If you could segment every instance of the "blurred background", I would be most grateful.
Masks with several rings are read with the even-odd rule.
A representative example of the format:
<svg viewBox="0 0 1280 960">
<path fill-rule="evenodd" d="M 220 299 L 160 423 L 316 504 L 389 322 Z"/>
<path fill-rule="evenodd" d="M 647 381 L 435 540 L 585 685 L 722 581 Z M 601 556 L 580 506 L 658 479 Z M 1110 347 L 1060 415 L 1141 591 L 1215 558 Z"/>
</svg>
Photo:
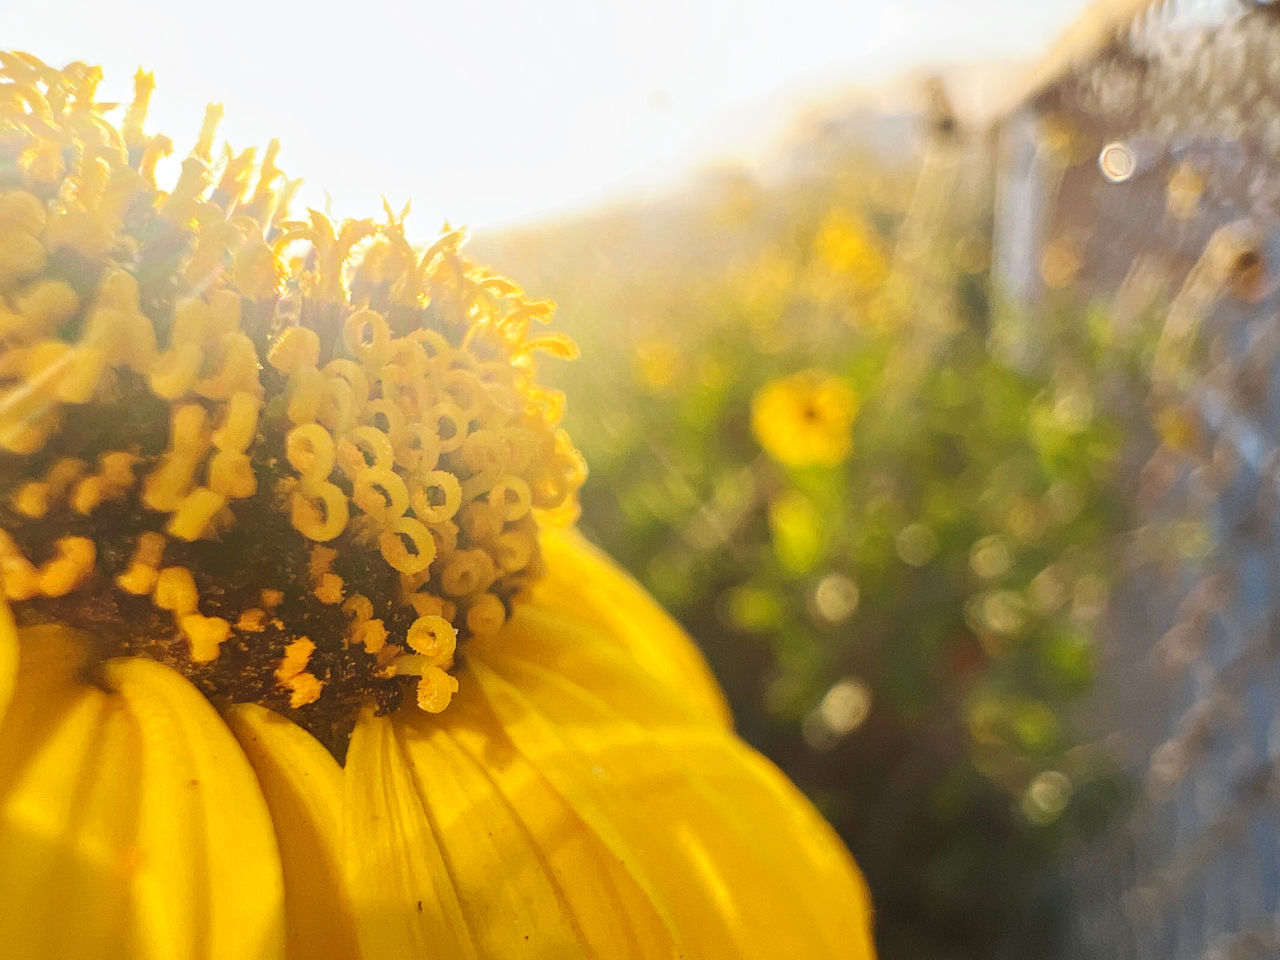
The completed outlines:
<svg viewBox="0 0 1280 960">
<path fill-rule="evenodd" d="M 566 424 L 591 466 L 580 524 L 688 626 L 726 686 L 741 732 L 806 790 L 850 846 L 873 888 L 880 955 L 893 958 L 1280 958 L 1280 845 L 1276 819 L 1280 505 L 1280 284 L 1280 15 L 1263 0 L 1083 0 L 629 2 L 272 4 L 228 0 L 215 6 L 0 0 L 5 42 L 48 60 L 99 62 L 122 100 L 139 64 L 157 72 L 152 125 L 194 142 L 205 101 L 225 103 L 224 135 L 237 147 L 281 137 L 285 169 L 307 177 L 300 204 L 360 217 L 412 200 L 410 231 L 429 241 L 445 219 L 475 228 L 470 253 L 560 304 L 558 324 L 581 344 L 583 359 L 543 371 L 569 397 Z"/>
</svg>

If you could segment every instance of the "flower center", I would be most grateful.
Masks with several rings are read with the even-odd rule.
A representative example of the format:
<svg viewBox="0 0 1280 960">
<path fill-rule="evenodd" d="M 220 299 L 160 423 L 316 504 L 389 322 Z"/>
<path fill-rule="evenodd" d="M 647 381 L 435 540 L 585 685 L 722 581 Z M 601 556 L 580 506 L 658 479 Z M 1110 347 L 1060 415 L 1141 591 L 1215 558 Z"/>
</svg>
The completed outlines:
<svg viewBox="0 0 1280 960">
<path fill-rule="evenodd" d="M 290 185 L 275 166 L 275 143 L 257 165 L 252 150 L 211 161 L 215 110 L 171 192 L 157 190 L 153 170 L 169 141 L 141 133 L 152 81 L 139 73 L 135 100 L 117 131 L 94 101 L 97 72 L 76 64 L 60 72 L 20 54 L 0 57 L 0 578 L 20 623 L 57 622 L 84 629 L 97 639 L 96 661 L 123 654 L 146 654 L 178 668 L 215 701 L 255 701 L 290 714 L 340 753 L 359 704 L 373 699 L 384 712 L 397 708 L 409 683 L 420 708 L 437 713 L 450 702 L 458 640 L 497 632 L 539 571 L 538 524 L 572 512 L 585 468 L 558 423 L 561 399 L 534 382 L 533 352 L 572 356 L 573 345 L 560 335 L 529 336 L 533 323 L 549 320 L 551 306 L 462 258 L 457 231 L 419 252 L 404 237 L 403 216 L 335 224 L 313 210 L 305 223 L 283 219 Z"/>
</svg>

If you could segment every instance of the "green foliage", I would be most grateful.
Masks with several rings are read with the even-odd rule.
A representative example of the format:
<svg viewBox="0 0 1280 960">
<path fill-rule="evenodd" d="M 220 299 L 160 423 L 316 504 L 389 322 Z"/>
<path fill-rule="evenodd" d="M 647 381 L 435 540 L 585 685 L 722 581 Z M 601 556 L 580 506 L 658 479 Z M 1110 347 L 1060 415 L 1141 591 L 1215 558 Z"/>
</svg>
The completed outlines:
<svg viewBox="0 0 1280 960">
<path fill-rule="evenodd" d="M 995 351 L 985 263 L 985 207 L 923 202 L 965 194 L 970 172 L 961 155 L 936 146 L 921 180 L 847 157 L 826 176 L 770 189 L 729 177 L 660 209 L 616 213 L 528 238 L 508 237 L 482 254 L 561 302 L 560 320 L 583 347 L 584 361 L 564 374 L 571 432 L 591 467 L 582 525 L 691 628 L 727 686 L 743 732 L 805 787 L 845 836 L 872 881 L 885 956 L 994 956 L 1050 929 L 1047 858 L 1114 796 L 1104 753 L 1089 743 L 1075 714 L 1098 666 L 1095 630 L 1105 609 L 1115 535 L 1129 526 L 1116 478 L 1125 429 L 1114 411 L 1130 401 L 1140 347 L 1116 343 L 1107 323 L 1074 314 L 1036 320 L 1034 349 Z M 855 417 L 826 426 L 849 432 L 850 450 L 836 462 L 789 462 L 812 415 L 763 414 L 762 390 L 802 371 L 835 379 L 858 399 Z"/>
</svg>

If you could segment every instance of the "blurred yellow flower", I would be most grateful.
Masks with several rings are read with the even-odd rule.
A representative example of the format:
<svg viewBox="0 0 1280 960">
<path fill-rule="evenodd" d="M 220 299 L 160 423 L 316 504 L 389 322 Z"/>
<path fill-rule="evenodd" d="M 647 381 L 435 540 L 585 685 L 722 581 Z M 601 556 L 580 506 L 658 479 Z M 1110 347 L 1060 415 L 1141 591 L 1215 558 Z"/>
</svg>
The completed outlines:
<svg viewBox="0 0 1280 960">
<path fill-rule="evenodd" d="M 858 293 L 863 294 L 878 290 L 889 276 L 889 261 L 877 242 L 871 230 L 861 218 L 837 208 L 829 213 L 814 239 L 813 248 L 820 262 L 832 273 L 838 275 L 840 282 Z"/>
<path fill-rule="evenodd" d="M 845 380 L 822 370 L 810 369 L 765 384 L 754 396 L 752 402 L 752 429 L 759 443 L 770 456 L 787 466 L 836 466 L 848 456 L 852 442 L 851 430 L 859 405 L 857 394 Z"/>
<path fill-rule="evenodd" d="M 677 346 L 668 339 L 656 337 L 638 342 L 635 347 L 634 360 L 636 376 L 640 383 L 652 393 L 660 393 L 670 388 L 677 382 L 683 367 L 682 356 Z"/>
<path fill-rule="evenodd" d="M 585 468 L 558 423 L 562 399 L 536 383 L 533 354 L 573 355 L 563 336 L 532 333 L 551 306 L 462 258 L 458 233 L 416 251 L 389 210 L 386 222 L 285 219 L 288 194 L 272 150 L 213 158 L 214 110 L 172 191 L 157 189 L 153 169 L 169 142 L 141 132 L 152 80 L 140 73 L 135 101 L 117 130 L 94 99 L 99 71 L 77 63 L 59 72 L 24 54 L 0 55 L 0 716 L 0 937 L 7 957 L 145 958 L 871 957 L 867 892 L 840 842 L 789 782 L 732 734 L 723 700 L 696 649 L 644 592 L 568 528 Z"/>
</svg>

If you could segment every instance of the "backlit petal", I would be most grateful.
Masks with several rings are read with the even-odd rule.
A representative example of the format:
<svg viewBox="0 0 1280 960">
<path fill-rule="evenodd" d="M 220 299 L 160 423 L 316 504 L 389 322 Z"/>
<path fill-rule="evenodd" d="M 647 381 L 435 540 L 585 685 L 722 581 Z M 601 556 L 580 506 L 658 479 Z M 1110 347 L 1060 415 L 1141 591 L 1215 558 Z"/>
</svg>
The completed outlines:
<svg viewBox="0 0 1280 960">
<path fill-rule="evenodd" d="M 288 935 L 288 956 L 293 960 L 346 960 L 359 955 L 354 920 L 351 914 L 341 860 L 343 783 L 341 768 L 320 743 L 298 725 L 258 705 L 240 704 L 229 709 L 228 721 L 258 777 L 270 811 L 284 868 L 285 900 Z"/>
<path fill-rule="evenodd" d="M 83 644 L 71 631 L 48 627 L 22 630 L 16 691 L 0 732 L 0 937 L 6 957 L 147 958 L 275 958 L 283 955 L 280 866 L 261 794 L 243 755 L 208 702 L 178 674 L 147 660 L 108 664 L 107 679 L 117 693 L 83 683 L 77 675 Z"/>
<path fill-rule="evenodd" d="M 19 657 L 17 633 L 8 604 L 0 596 L 0 721 L 2 721 L 12 697 L 17 674 Z"/>
<path fill-rule="evenodd" d="M 500 634 L 490 638 L 475 638 L 467 642 L 466 655 L 496 664 L 517 677 L 557 674 L 574 686 L 595 691 L 619 712 L 645 724 L 677 723 L 725 730 L 720 721 L 711 719 L 697 682 L 685 683 L 676 677 L 660 678 L 635 660 L 628 649 L 613 642 L 613 635 L 596 623 L 560 612 L 539 601 L 522 606 Z M 685 645 L 691 642 L 682 636 Z"/>
<path fill-rule="evenodd" d="M 130 893 L 140 864 L 136 812 L 139 731 L 120 701 L 99 690 L 75 683 L 72 672 L 80 659 L 75 645 L 57 627 L 27 630 L 14 698 L 0 731 L 0 896 L 0 938 L 6 956 L 20 960 L 48 957 L 127 958 L 129 932 L 139 922 Z"/>
<path fill-rule="evenodd" d="M 280 861 L 267 807 L 251 767 L 227 727 L 206 699 L 180 675 L 155 662 L 138 658 L 108 662 L 104 675 L 140 730 L 136 810 L 140 864 L 134 884 L 139 927 L 135 955 L 150 957 L 270 958 L 284 955 L 283 884 Z"/>
<path fill-rule="evenodd" d="M 697 957 L 871 957 L 866 891 L 850 859 L 831 832 L 797 793 L 782 789 L 781 775 L 731 735 L 705 727 L 642 726 L 613 711 L 607 702 L 548 673 L 534 686 L 527 668 L 518 687 L 487 664 L 473 661 L 470 671 L 517 751 L 538 770 L 616 857 L 623 862 L 673 928 L 682 949 Z"/>
<path fill-rule="evenodd" d="M 627 607 L 594 594 L 596 572 L 617 583 L 607 561 L 588 557 L 577 581 L 580 601 L 571 603 L 562 584 L 519 609 L 498 637 L 469 641 L 458 696 L 438 718 L 405 709 L 392 720 L 362 717 L 347 765 L 348 784 L 382 795 L 376 814 L 397 827 L 369 837 L 382 858 L 404 858 L 393 839 L 407 822 L 414 850 L 429 850 L 430 876 L 403 896 L 450 886 L 449 914 L 433 921 L 465 932 L 477 956 L 773 958 L 785 956 L 871 958 L 868 899 L 861 877 L 830 828 L 774 767 L 708 716 L 708 700 L 667 669 L 653 669 L 633 656 L 641 641 L 618 641 L 618 614 Z M 663 641 L 669 654 L 690 641 L 672 627 Z M 369 878 L 405 872 L 369 865 Z M 561 544 L 582 558 L 581 544 Z M 411 955 L 407 939 L 399 955 Z"/>
<path fill-rule="evenodd" d="M 395 719 L 395 727 L 457 891 L 461 909 L 481 956 L 493 960 L 515 956 L 585 958 L 675 957 L 674 943 L 644 893 L 536 770 L 521 760 L 474 689 L 461 694 L 450 707 L 448 719 L 422 717 L 407 711 Z"/>
<path fill-rule="evenodd" d="M 429 798 L 420 793 L 390 719 L 366 711 L 360 718 L 353 735 L 344 772 L 346 824 L 344 856 L 361 943 L 367 960 L 475 960 L 478 954 L 458 901 L 457 888 L 446 864 L 426 809 Z"/>
<path fill-rule="evenodd" d="M 700 710 L 706 718 L 727 728 L 732 723 L 726 700 L 701 654 L 679 625 L 637 582 L 574 529 L 544 529 L 543 548 L 548 572 L 536 587 L 535 602 L 544 609 L 572 611 L 583 625 L 597 627 L 595 650 L 613 646 L 664 685 L 679 690 L 690 705 Z M 576 664 L 588 670 L 593 664 L 588 657 L 576 662 L 571 656 L 562 666 L 572 670 Z"/>
</svg>

